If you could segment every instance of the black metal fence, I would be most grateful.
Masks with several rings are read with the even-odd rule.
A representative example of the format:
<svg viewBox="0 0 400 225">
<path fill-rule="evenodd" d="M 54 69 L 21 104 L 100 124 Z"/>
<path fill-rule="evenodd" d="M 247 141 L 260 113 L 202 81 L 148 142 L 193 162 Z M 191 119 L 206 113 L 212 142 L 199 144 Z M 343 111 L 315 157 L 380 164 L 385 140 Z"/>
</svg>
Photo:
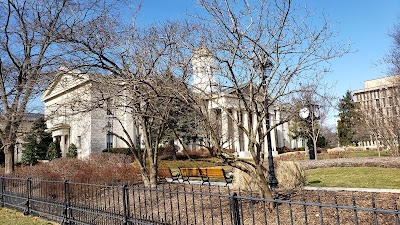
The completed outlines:
<svg viewBox="0 0 400 225">
<path fill-rule="evenodd" d="M 27 215 L 32 214 L 40 215 L 65 224 L 208 224 L 244 225 L 251 224 L 372 224 L 394 224 L 399 225 L 399 212 L 397 206 L 400 200 L 398 194 L 370 194 L 350 192 L 302 191 L 276 195 L 276 199 L 263 199 L 251 193 L 238 190 L 232 190 L 228 187 L 192 185 L 171 183 L 160 184 L 157 188 L 145 188 L 141 184 L 131 185 L 105 185 L 18 178 L 14 177 L 0 177 L 0 205 L 22 211 Z"/>
</svg>

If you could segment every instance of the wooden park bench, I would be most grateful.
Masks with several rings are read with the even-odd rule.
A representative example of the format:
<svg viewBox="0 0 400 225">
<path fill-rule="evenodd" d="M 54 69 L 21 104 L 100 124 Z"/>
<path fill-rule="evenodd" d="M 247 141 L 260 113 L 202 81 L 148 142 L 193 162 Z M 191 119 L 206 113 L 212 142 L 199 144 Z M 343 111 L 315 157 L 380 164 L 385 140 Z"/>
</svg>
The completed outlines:
<svg viewBox="0 0 400 225">
<path fill-rule="evenodd" d="M 159 179 L 167 181 L 166 180 L 166 178 L 171 178 L 173 182 L 174 181 L 178 181 L 180 175 L 179 172 L 177 174 L 173 174 L 170 168 L 158 168 L 157 175 Z"/>
<path fill-rule="evenodd" d="M 202 179 L 202 184 L 203 184 L 207 182 L 210 184 L 210 178 L 224 178 L 226 185 L 227 185 L 233 181 L 233 175 L 231 174 L 226 173 L 226 171 L 222 168 L 198 168 L 200 175 Z"/>
<path fill-rule="evenodd" d="M 195 178 L 201 178 L 203 184 L 208 182 L 210 185 L 210 178 L 213 178 L 224 179 L 227 185 L 233 181 L 233 177 L 232 175 L 228 175 L 223 168 L 178 168 L 180 169 L 180 173 L 184 183 L 186 180 L 189 184 L 190 183 L 189 179 L 194 177 Z"/>
<path fill-rule="evenodd" d="M 198 169 L 199 168 L 179 168 L 181 177 L 182 177 L 183 182 L 188 181 L 186 182 L 190 183 L 189 178 L 192 177 L 201 177 L 200 173 Z"/>
</svg>

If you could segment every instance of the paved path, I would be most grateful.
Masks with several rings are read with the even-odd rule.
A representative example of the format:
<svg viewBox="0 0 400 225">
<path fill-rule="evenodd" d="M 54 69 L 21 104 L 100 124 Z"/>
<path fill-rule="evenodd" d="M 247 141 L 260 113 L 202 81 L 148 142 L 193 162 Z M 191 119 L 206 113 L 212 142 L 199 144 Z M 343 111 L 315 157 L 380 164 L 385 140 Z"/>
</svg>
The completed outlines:
<svg viewBox="0 0 400 225">
<path fill-rule="evenodd" d="M 318 191 L 316 190 L 327 191 L 341 191 L 360 192 L 366 192 L 385 193 L 399 193 L 400 195 L 400 189 L 386 189 L 366 188 L 355 188 L 335 187 L 318 187 L 306 186 L 305 185 L 304 190 L 311 190 Z M 211 187 L 212 186 L 226 186 L 226 182 L 210 182 Z M 190 183 L 191 184 L 201 185 L 203 181 L 197 180 L 191 180 Z M 181 179 L 178 183 L 182 183 Z M 172 181 L 176 183 L 178 182 L 176 181 Z M 231 184 L 227 185 L 231 187 Z M 207 185 L 207 184 L 208 183 L 204 184 Z"/>
<path fill-rule="evenodd" d="M 386 189 L 366 188 L 355 188 L 335 187 L 318 187 L 306 186 L 305 185 L 304 190 L 311 190 L 318 191 L 316 190 L 327 191 L 341 191 L 360 192 L 366 192 L 385 193 L 399 193 L 400 195 L 400 189 Z M 210 182 L 211 187 L 212 186 L 226 186 L 226 182 Z M 191 184 L 201 185 L 203 181 L 197 180 L 191 180 L 190 183 Z M 178 183 L 182 183 L 181 179 Z M 178 182 L 176 181 L 172 181 L 176 183 Z M 231 184 L 227 185 L 231 187 Z M 207 184 L 208 183 L 204 184 L 207 185 Z"/>
<path fill-rule="evenodd" d="M 382 189 L 364 188 L 353 188 L 335 187 L 317 187 L 305 186 L 304 189 L 307 190 L 317 190 L 336 191 L 343 191 L 362 192 L 371 192 L 388 193 L 400 193 L 400 190 L 398 189 Z"/>
</svg>

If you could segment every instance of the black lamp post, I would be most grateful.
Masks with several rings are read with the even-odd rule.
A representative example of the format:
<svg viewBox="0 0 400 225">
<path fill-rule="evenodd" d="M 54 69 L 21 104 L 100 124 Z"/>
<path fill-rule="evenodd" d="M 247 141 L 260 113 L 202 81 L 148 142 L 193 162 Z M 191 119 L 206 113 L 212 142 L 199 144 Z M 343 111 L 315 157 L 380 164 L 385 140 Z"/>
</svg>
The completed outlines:
<svg viewBox="0 0 400 225">
<path fill-rule="evenodd" d="M 313 104 L 309 102 L 307 102 L 304 108 L 302 108 L 299 112 L 299 114 L 300 118 L 304 120 L 307 124 L 311 132 L 313 132 L 313 123 L 317 120 L 318 120 L 320 116 L 319 107 L 317 104 Z M 309 150 L 309 156 L 310 160 L 315 160 L 316 156 L 316 152 L 314 148 L 312 137 L 312 135 L 310 135 L 307 140 L 307 146 Z"/>
<path fill-rule="evenodd" d="M 272 149 L 271 136 L 269 131 L 266 136 L 267 138 L 268 150 L 268 154 L 269 172 L 269 186 L 273 189 L 274 189 L 278 186 L 278 182 L 276 176 L 275 177 L 274 164 L 272 152 Z M 270 128 L 270 122 L 268 106 L 268 102 L 267 97 L 264 103 L 266 108 L 267 113 L 266 114 L 267 118 L 266 119 L 266 130 L 269 130 Z"/>
<path fill-rule="evenodd" d="M 261 77 L 261 85 L 262 85 L 265 92 L 264 104 L 264 108 L 266 119 L 265 118 L 266 124 L 266 130 L 267 132 L 270 128 L 270 124 L 269 103 L 269 99 L 267 82 L 267 78 L 273 65 L 272 65 L 271 61 L 268 60 L 267 53 L 266 55 L 262 55 L 260 59 L 260 57 L 254 57 L 254 64 L 256 69 L 260 73 Z M 269 180 L 268 182 L 271 189 L 275 189 L 278 185 L 278 183 L 277 179 L 275 175 L 274 164 L 272 153 L 272 148 L 270 131 L 266 135 L 268 148 Z"/>
<path fill-rule="evenodd" d="M 269 174 L 269 181 L 268 181 L 270 188 L 274 189 L 278 186 L 278 182 L 276 176 L 275 177 L 274 164 L 272 152 L 272 150 L 271 135 L 269 131 L 266 135 L 268 148 L 268 154 Z M 270 120 L 269 107 L 267 91 L 266 85 L 264 82 L 264 89 L 266 92 L 266 96 L 264 102 L 264 108 L 266 116 L 266 130 L 267 132 L 270 128 Z"/>
</svg>

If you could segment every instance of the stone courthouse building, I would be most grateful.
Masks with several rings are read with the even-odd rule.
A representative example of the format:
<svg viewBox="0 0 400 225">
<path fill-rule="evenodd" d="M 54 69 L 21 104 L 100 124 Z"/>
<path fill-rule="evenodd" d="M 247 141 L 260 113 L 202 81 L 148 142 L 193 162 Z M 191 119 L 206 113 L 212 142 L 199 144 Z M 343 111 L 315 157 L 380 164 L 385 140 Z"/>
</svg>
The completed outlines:
<svg viewBox="0 0 400 225">
<path fill-rule="evenodd" d="M 110 134 L 110 130 L 119 135 L 125 136 L 121 125 L 111 118 L 117 118 L 138 146 L 143 144 L 140 126 L 133 118 L 132 114 L 123 109 L 113 108 L 111 113 L 109 107 L 115 101 L 123 101 L 123 99 L 100 99 L 102 86 L 93 75 L 83 74 L 78 71 L 73 71 L 60 74 L 51 84 L 43 94 L 41 98 L 45 105 L 45 116 L 47 120 L 47 126 L 54 139 L 59 139 L 63 156 L 65 156 L 68 147 L 72 142 L 78 147 L 78 157 L 86 157 L 93 152 L 100 152 L 107 148 L 128 147 L 123 141 Z M 212 73 L 213 60 L 204 53 L 204 48 L 194 52 L 192 63 L 193 69 L 193 77 L 192 81 L 193 91 L 199 91 L 215 93 L 208 104 L 210 110 L 218 111 L 220 116 L 223 148 L 234 150 L 239 157 L 251 157 L 247 149 L 248 136 L 239 130 L 226 115 L 217 105 L 223 104 L 236 113 L 237 109 L 232 103 L 235 97 L 230 89 L 216 91 L 212 90 L 215 79 Z M 277 154 L 277 148 L 285 146 L 291 148 L 304 146 L 301 140 L 292 140 L 289 136 L 289 123 L 285 123 L 276 128 L 271 134 L 273 154 Z M 276 109 L 270 109 L 270 120 L 272 124 L 280 121 L 280 111 Z M 243 111 L 241 115 L 235 113 L 234 115 L 242 117 L 242 121 L 247 122 L 251 115 Z M 193 150 L 201 147 L 200 143 L 193 143 L 189 145 Z M 97 106 L 91 106 L 92 102 L 97 102 Z"/>
</svg>

